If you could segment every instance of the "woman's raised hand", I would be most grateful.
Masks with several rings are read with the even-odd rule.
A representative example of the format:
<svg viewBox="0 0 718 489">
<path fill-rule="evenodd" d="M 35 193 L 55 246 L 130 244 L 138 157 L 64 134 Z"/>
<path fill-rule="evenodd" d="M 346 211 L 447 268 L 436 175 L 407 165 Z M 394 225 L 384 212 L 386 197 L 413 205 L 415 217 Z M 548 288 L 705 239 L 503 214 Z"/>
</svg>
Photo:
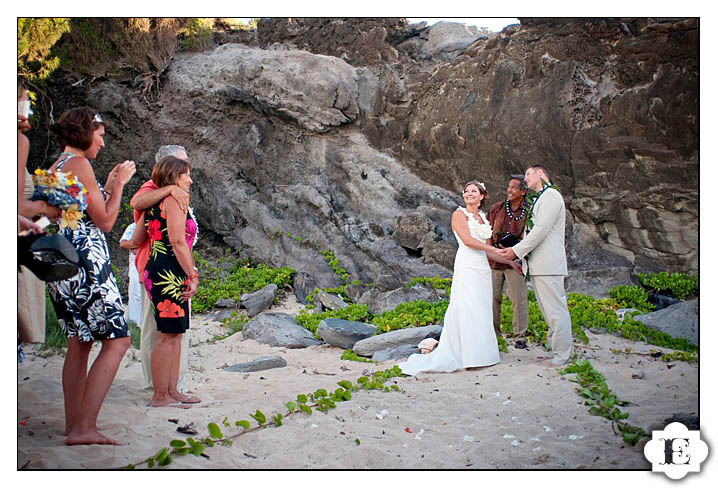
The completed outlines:
<svg viewBox="0 0 718 489">
<path fill-rule="evenodd" d="M 125 160 L 124 162 L 116 166 L 110 173 L 110 175 L 117 169 L 116 177 L 115 177 L 118 183 L 123 186 L 126 185 L 131 178 L 135 174 L 136 170 L 134 161 L 129 160 Z M 110 176 L 107 176 L 109 181 Z"/>
</svg>

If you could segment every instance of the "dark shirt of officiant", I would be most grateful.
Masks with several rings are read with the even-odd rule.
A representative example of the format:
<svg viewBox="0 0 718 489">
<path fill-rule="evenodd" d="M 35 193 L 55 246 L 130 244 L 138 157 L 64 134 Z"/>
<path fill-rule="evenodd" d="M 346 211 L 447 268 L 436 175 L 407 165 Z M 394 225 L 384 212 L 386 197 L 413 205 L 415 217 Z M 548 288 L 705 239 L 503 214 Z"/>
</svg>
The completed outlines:
<svg viewBox="0 0 718 489">
<path fill-rule="evenodd" d="M 525 204 L 525 200 L 523 200 L 517 209 L 513 209 L 509 199 L 495 203 L 490 207 L 487 218 L 492 227 L 493 235 L 486 243 L 493 245 L 509 233 L 513 235 L 520 241 L 522 237 L 527 211 Z M 489 259 L 489 264 L 492 269 L 501 270 L 510 268 L 510 266 L 502 263 L 498 263 Z"/>
</svg>

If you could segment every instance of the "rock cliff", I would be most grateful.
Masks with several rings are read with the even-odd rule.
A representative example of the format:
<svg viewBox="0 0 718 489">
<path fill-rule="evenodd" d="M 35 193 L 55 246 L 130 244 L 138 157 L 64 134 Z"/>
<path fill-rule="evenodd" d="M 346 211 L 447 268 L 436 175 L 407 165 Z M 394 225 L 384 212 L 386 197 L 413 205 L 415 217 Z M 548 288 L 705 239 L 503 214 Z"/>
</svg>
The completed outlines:
<svg viewBox="0 0 718 489">
<path fill-rule="evenodd" d="M 255 38 L 244 44 L 224 44 L 204 53 L 180 53 L 168 69 L 158 103 L 148 107 L 138 101 L 130 87 L 107 80 L 97 80 L 83 90 L 88 101 L 108 115 L 108 147 L 97 163 L 105 172 L 111 162 L 130 157 L 141 163 L 135 187 L 148 177 L 154 151 L 160 144 L 181 143 L 188 148 L 193 166 L 192 200 L 202 228 L 254 260 L 304 270 L 325 287 L 338 280 L 317 249 L 332 250 L 351 277 L 389 289 L 404 285 L 410 276 L 450 274 L 455 246 L 449 216 L 460 202 L 461 183 L 475 177 L 487 183 L 491 203 L 505 198 L 506 177 L 538 162 L 549 169 L 567 204 L 567 251 L 572 275 L 603 269 L 698 271 L 698 19 L 526 19 L 495 34 L 468 30 L 461 24 L 413 25 L 402 19 L 268 19 L 259 23 Z"/>
</svg>

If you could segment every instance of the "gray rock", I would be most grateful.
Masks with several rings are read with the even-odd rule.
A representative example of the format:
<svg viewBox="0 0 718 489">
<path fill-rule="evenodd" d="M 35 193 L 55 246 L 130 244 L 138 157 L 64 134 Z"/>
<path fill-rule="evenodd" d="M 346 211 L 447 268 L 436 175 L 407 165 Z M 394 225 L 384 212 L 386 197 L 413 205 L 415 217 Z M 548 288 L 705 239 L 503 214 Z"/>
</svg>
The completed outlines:
<svg viewBox="0 0 718 489">
<path fill-rule="evenodd" d="M 359 341 L 355 343 L 352 349 L 358 356 L 371 357 L 375 352 L 401 346 L 408 345 L 416 347 L 420 341 L 428 337 L 438 339 L 441 333 L 442 325 L 430 325 L 428 326 L 402 329 L 376 335 Z"/>
<path fill-rule="evenodd" d="M 218 308 L 234 308 L 236 305 L 236 301 L 233 299 L 219 299 L 214 305 L 213 307 Z"/>
<path fill-rule="evenodd" d="M 574 292 L 592 296 L 595 298 L 604 298 L 609 297 L 608 290 L 615 286 L 622 285 L 637 285 L 639 284 L 633 272 L 633 267 L 610 267 L 606 268 L 596 268 L 588 270 L 571 270 L 565 282 L 566 292 Z"/>
<path fill-rule="evenodd" d="M 230 372 L 253 372 L 275 368 L 285 367 L 288 363 L 282 357 L 276 356 L 269 357 L 264 357 L 258 358 L 249 362 L 241 363 L 225 367 L 224 370 Z"/>
<path fill-rule="evenodd" d="M 318 285 L 316 280 L 313 275 L 304 271 L 297 271 L 293 279 L 293 287 L 295 295 L 300 303 L 306 304 L 306 298 Z"/>
<path fill-rule="evenodd" d="M 240 297 L 240 306 L 246 308 L 248 317 L 253 317 L 270 307 L 273 302 L 277 289 L 277 285 L 272 283 L 255 292 L 244 294 Z"/>
<path fill-rule="evenodd" d="M 478 39 L 488 37 L 486 31 L 479 32 L 477 26 L 469 26 L 461 23 L 441 21 L 435 24 L 430 28 L 428 39 L 423 49 L 436 59 L 445 60 L 449 60 L 455 58 L 459 55 L 469 46 Z"/>
<path fill-rule="evenodd" d="M 619 321 L 623 321 L 626 314 L 629 313 L 640 313 L 642 312 L 637 309 L 633 308 L 620 308 L 622 309 L 617 309 L 615 312 L 619 319 Z"/>
<path fill-rule="evenodd" d="M 364 292 L 369 289 L 365 286 L 353 284 L 350 284 L 345 286 L 344 292 L 351 302 L 356 303 Z"/>
<path fill-rule="evenodd" d="M 375 289 L 371 289 L 363 294 L 357 303 L 367 305 L 369 312 L 376 314 L 394 309 L 399 304 L 412 301 L 421 300 L 429 302 L 434 302 L 439 300 L 439 295 L 433 288 L 418 284 L 411 287 L 404 287 L 386 292 L 382 292 Z"/>
<path fill-rule="evenodd" d="M 423 239 L 428 234 L 433 233 L 434 226 L 433 221 L 423 214 L 416 212 L 411 212 L 399 216 L 395 219 L 394 230 L 391 237 L 402 246 L 414 250 L 419 250 Z"/>
<path fill-rule="evenodd" d="M 282 313 L 261 313 L 245 324 L 242 330 L 242 337 L 245 339 L 254 339 L 260 343 L 272 346 L 291 348 L 303 348 L 322 344 L 313 335 L 310 331 L 298 325 L 292 316 Z"/>
<path fill-rule="evenodd" d="M 220 321 L 223 319 L 231 318 L 233 310 L 229 309 L 219 309 L 217 310 L 213 310 L 208 313 L 205 317 L 206 320 L 211 321 Z"/>
<path fill-rule="evenodd" d="M 633 319 L 639 321 L 649 327 L 666 333 L 675 338 L 681 337 L 685 338 L 694 344 L 698 345 L 698 299 L 688 301 L 684 301 L 670 306 L 664 309 L 646 314 L 633 316 Z"/>
<path fill-rule="evenodd" d="M 380 362 L 396 359 L 404 359 L 411 355 L 420 353 L 420 349 L 415 346 L 409 345 L 400 346 L 378 351 L 373 354 L 371 358 L 373 361 Z"/>
<path fill-rule="evenodd" d="M 365 323 L 334 318 L 322 319 L 317 328 L 317 335 L 321 337 L 326 343 L 346 349 L 353 347 L 356 342 L 372 336 L 376 334 L 376 327 Z"/>
<path fill-rule="evenodd" d="M 315 304 L 317 299 L 325 309 L 336 310 L 341 309 L 347 307 L 346 303 L 340 296 L 328 293 L 324 291 L 320 290 L 315 294 Z"/>
</svg>

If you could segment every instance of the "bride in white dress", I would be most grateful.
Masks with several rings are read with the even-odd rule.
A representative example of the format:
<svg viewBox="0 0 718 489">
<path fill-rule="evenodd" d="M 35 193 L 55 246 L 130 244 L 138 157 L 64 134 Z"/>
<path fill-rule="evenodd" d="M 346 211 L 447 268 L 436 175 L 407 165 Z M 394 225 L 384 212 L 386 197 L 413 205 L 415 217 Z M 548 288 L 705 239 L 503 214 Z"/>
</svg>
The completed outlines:
<svg viewBox="0 0 718 489">
<path fill-rule="evenodd" d="M 445 314 L 443 328 L 438 345 L 430 354 L 412 354 L 407 361 L 398 365 L 404 374 L 415 375 L 420 372 L 452 372 L 460 369 L 493 365 L 500 361 L 497 341 L 493 327 L 491 271 L 487 259 L 487 253 L 496 261 L 509 264 L 521 274 L 520 262 L 510 262 L 496 253 L 496 249 L 484 242 L 491 236 L 491 227 L 485 215 L 479 208 L 488 194 L 483 184 L 475 180 L 466 184 L 464 190 L 465 208 L 459 208 L 452 214 L 452 229 L 459 245 L 455 260 L 449 306 Z"/>
</svg>

